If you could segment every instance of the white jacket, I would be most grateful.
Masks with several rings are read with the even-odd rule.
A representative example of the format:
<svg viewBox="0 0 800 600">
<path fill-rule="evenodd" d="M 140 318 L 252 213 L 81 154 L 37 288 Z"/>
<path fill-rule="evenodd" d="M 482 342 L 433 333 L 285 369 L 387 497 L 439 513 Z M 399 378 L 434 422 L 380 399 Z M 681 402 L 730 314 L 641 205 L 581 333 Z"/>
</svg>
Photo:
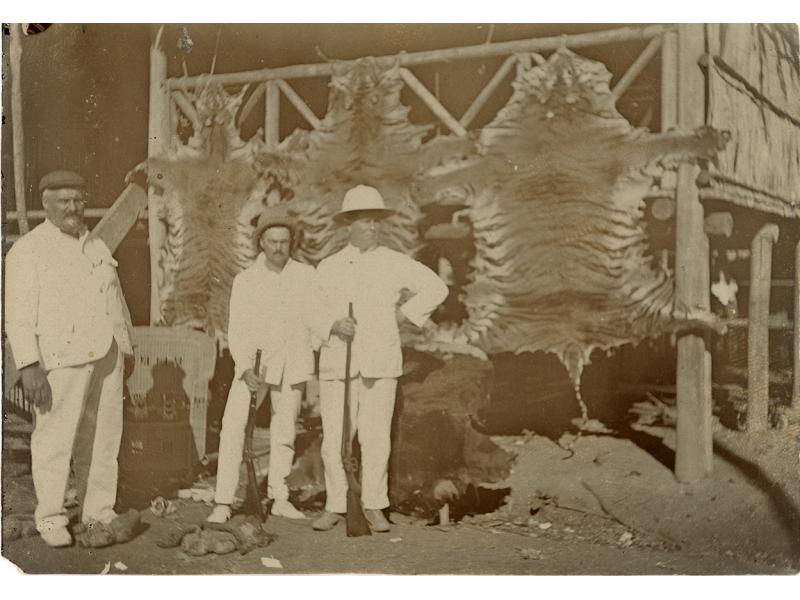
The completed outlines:
<svg viewBox="0 0 800 600">
<path fill-rule="evenodd" d="M 45 220 L 13 245 L 6 258 L 5 303 L 6 330 L 17 369 L 38 362 L 46 370 L 80 365 L 100 359 L 106 354 L 115 337 L 121 352 L 132 354 L 130 331 L 130 317 L 121 290 L 116 271 L 117 263 L 104 243 L 86 232 L 78 239 L 63 233 L 51 221 Z"/>
<path fill-rule="evenodd" d="M 329 333 L 335 321 L 348 316 L 348 303 L 352 301 L 357 325 L 352 345 L 351 376 L 359 374 L 368 378 L 396 378 L 402 374 L 402 352 L 396 313 L 402 290 L 414 295 L 399 307 L 407 319 L 421 328 L 433 311 L 447 297 L 448 288 L 432 270 L 404 254 L 381 246 L 366 252 L 349 245 L 337 253 L 321 261 L 317 268 L 314 307 L 309 319 L 313 332 L 323 342 L 320 352 L 319 379 L 343 379 L 345 370 L 346 343 L 338 337 Z"/>
<path fill-rule="evenodd" d="M 314 374 L 314 360 L 310 334 L 305 324 L 306 305 L 312 286 L 314 275 L 314 268 L 290 259 L 279 274 L 267 269 L 265 256 L 261 252 L 250 267 L 237 274 L 233 281 L 229 309 L 228 341 L 231 354 L 235 364 L 235 378 L 239 379 L 245 370 L 253 368 L 256 349 L 262 349 L 261 371 L 268 383 L 279 385 L 285 377 L 290 384 L 305 382 Z"/>
</svg>

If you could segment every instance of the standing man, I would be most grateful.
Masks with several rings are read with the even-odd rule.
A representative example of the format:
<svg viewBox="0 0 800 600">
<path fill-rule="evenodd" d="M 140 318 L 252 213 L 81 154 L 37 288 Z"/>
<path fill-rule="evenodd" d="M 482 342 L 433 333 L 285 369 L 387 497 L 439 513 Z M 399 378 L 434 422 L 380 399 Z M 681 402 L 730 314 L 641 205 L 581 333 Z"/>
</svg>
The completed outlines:
<svg viewBox="0 0 800 600">
<path fill-rule="evenodd" d="M 298 223 L 283 204 L 265 210 L 258 220 L 255 236 L 262 251 L 253 264 L 234 278 L 229 309 L 228 343 L 236 367 L 223 418 L 215 498 L 216 506 L 208 518 L 209 522 L 224 523 L 230 518 L 232 504 L 239 477 L 251 392 L 258 391 L 261 399 L 265 397 L 268 386 L 271 397 L 270 451 L 268 496 L 274 500 L 270 514 L 295 519 L 305 519 L 304 515 L 289 502 L 289 493 L 285 478 L 289 475 L 294 457 L 295 429 L 305 383 L 314 373 L 314 360 L 309 331 L 304 322 L 304 307 L 312 287 L 314 268 L 289 258 L 297 241 Z M 257 348 L 262 350 L 261 374 L 252 370 Z"/>
<path fill-rule="evenodd" d="M 433 271 L 404 254 L 379 245 L 380 221 L 395 212 L 386 208 L 379 190 L 360 184 L 345 194 L 341 210 L 333 219 L 349 228 L 349 244 L 339 252 L 325 259 L 318 265 L 315 310 L 310 322 L 315 335 L 322 340 L 319 369 L 321 414 L 323 426 L 322 456 L 324 465 L 327 494 L 326 510 L 312 525 L 315 530 L 329 530 L 342 520 L 346 509 L 347 482 L 341 458 L 346 342 L 352 339 L 351 380 L 351 422 L 358 433 L 362 456 L 362 500 L 366 516 L 373 531 L 389 532 L 390 526 L 382 511 L 388 507 L 388 463 L 391 448 L 390 433 L 398 378 L 402 373 L 402 356 L 398 324 L 406 319 L 420 328 L 433 311 L 447 296 L 448 288 Z M 347 317 L 349 302 L 353 304 L 354 318 Z"/>
<path fill-rule="evenodd" d="M 129 315 L 116 272 L 117 263 L 102 240 L 92 237 L 84 225 L 85 183 L 80 175 L 67 171 L 55 171 L 44 176 L 38 185 L 47 219 L 15 243 L 6 258 L 6 330 L 26 398 L 34 407 L 36 419 L 31 441 L 32 474 L 37 500 L 35 512 L 36 526 L 46 544 L 56 547 L 71 545 L 64 499 L 73 457 L 83 524 L 103 528 L 117 518 L 115 510 L 118 470 L 117 460 L 123 426 L 123 353 L 132 354 Z"/>
</svg>

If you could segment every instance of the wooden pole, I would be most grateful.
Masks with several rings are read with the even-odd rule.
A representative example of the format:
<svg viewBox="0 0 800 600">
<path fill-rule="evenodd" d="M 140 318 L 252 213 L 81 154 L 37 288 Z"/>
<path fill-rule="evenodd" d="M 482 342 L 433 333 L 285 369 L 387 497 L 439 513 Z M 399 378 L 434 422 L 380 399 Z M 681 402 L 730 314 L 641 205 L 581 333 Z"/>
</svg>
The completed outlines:
<svg viewBox="0 0 800 600">
<path fill-rule="evenodd" d="M 448 112 L 428 89 L 407 69 L 401 67 L 400 72 L 401 76 L 404 81 L 430 109 L 436 117 L 440 119 L 451 131 L 462 137 L 467 137 L 467 130 Z"/>
<path fill-rule="evenodd" d="M 160 48 L 160 41 L 163 30 L 163 25 L 159 30 L 150 52 L 150 83 L 148 139 L 148 158 L 164 155 L 168 146 L 170 133 L 169 124 L 170 99 L 166 84 L 166 56 Z M 148 187 L 148 242 L 150 253 L 150 282 L 151 286 L 150 303 L 150 325 L 159 323 L 162 317 L 160 304 L 159 283 L 162 277 L 159 259 L 162 245 L 166 236 L 166 226 L 159 217 L 160 196 L 152 185 Z"/>
<path fill-rule="evenodd" d="M 265 127 L 265 138 L 268 148 L 275 149 L 279 142 L 280 103 L 280 96 L 279 89 L 275 81 L 267 81 L 266 86 Z"/>
<path fill-rule="evenodd" d="M 677 76 L 678 72 L 678 33 L 674 31 L 667 31 L 663 33 L 663 40 L 661 54 L 662 63 L 661 82 L 661 131 L 665 132 L 677 126 L 678 88 Z"/>
<path fill-rule="evenodd" d="M 778 225 L 768 223 L 760 229 L 753 239 L 751 246 L 750 280 L 748 318 L 748 385 L 747 432 L 764 431 L 768 429 L 769 387 L 769 306 L 771 287 L 772 246 L 777 241 L 779 233 Z"/>
<path fill-rule="evenodd" d="M 463 128 L 468 128 L 472 121 L 494 92 L 513 68 L 517 60 L 516 56 L 512 55 L 506 59 L 499 69 L 464 113 L 459 121 Z"/>
<path fill-rule="evenodd" d="M 198 132 L 201 127 L 196 109 L 181 90 L 172 91 L 172 96 L 176 104 L 184 114 L 190 121 L 194 132 Z"/>
<path fill-rule="evenodd" d="M 675 472 L 678 480 L 685 482 L 695 481 L 710 473 L 713 465 L 711 376 L 711 357 L 703 333 L 689 330 L 677 339 L 677 432 Z M 676 282 L 676 305 L 687 309 L 708 312 L 710 308 L 709 242 L 704 230 L 704 212 L 695 180 L 699 172 L 698 167 L 690 162 L 682 162 L 678 168 L 676 195 L 676 247 L 675 260 Z M 677 66 L 677 74 L 664 73 L 662 79 L 670 85 L 670 89 L 665 91 L 665 97 L 677 99 L 677 117 L 679 126 L 691 129 L 704 124 L 705 81 L 703 72 L 697 64 L 697 59 L 704 51 L 704 30 L 702 24 L 680 24 L 678 33 L 677 58 L 666 56 L 663 61 L 664 66 Z M 667 42 L 664 51 L 674 51 L 674 46 Z"/>
<path fill-rule="evenodd" d="M 312 126 L 314 129 L 318 128 L 320 124 L 320 120 L 310 108 L 286 81 L 282 80 L 277 80 L 277 85 L 291 103 Z"/>
<path fill-rule="evenodd" d="M 378 57 L 377 60 L 388 67 L 394 65 L 399 58 L 400 66 L 411 66 L 430 63 L 508 55 L 518 53 L 537 52 L 554 50 L 562 47 L 577 48 L 648 39 L 652 38 L 672 29 L 672 25 L 651 25 L 643 27 L 634 26 L 602 31 L 571 35 L 565 35 L 444 49 Z M 328 76 L 332 75 L 332 64 L 328 63 L 299 65 L 235 73 L 213 75 L 211 80 L 224 86 L 231 86 L 277 79 L 290 79 Z M 169 89 L 189 89 L 202 79 L 204 81 L 207 75 L 173 78 L 169 80 Z M 342 61 L 346 63 L 355 61 Z"/>
<path fill-rule="evenodd" d="M 629 68 L 623 75 L 613 89 L 612 93 L 617 99 L 621 96 L 642 72 L 652 59 L 656 55 L 662 44 L 662 36 L 657 36 L 651 40 L 643 51 Z"/>
<path fill-rule="evenodd" d="M 23 119 L 23 103 L 21 81 L 21 58 L 22 52 L 21 41 L 23 34 L 20 24 L 10 24 L 10 47 L 11 97 L 11 111 L 13 146 L 13 157 L 15 189 L 15 201 L 20 236 L 24 234 L 30 230 L 26 210 L 26 168 Z"/>
<path fill-rule="evenodd" d="M 791 407 L 796 411 L 800 411 L 800 241 L 798 241 L 795 248 L 794 298 L 793 334 L 794 339 L 793 386 Z"/>
<path fill-rule="evenodd" d="M 252 111 L 257 103 L 265 93 L 266 88 L 265 84 L 259 84 L 254 90 L 241 110 L 238 121 L 240 126 L 245 121 Z"/>
</svg>

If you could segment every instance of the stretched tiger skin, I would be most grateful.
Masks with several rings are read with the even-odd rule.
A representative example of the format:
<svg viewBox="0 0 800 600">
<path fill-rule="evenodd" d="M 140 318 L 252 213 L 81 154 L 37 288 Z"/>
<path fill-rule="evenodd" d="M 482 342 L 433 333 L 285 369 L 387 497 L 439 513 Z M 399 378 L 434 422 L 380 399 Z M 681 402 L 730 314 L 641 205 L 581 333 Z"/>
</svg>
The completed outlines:
<svg viewBox="0 0 800 600">
<path fill-rule="evenodd" d="M 727 134 L 708 129 L 657 134 L 634 128 L 617 112 L 609 86 L 611 75 L 603 64 L 588 60 L 562 48 L 539 66 L 529 57 L 520 55 L 511 98 L 493 121 L 481 131 L 473 156 L 459 164 L 417 180 L 416 194 L 430 202 L 459 196 L 471 223 L 476 252 L 463 299 L 469 317 L 458 327 L 442 328 L 428 334 L 429 343 L 420 342 L 420 347 L 445 347 L 450 343 L 474 345 L 488 353 L 545 351 L 556 354 L 567 369 L 578 394 L 581 373 L 594 349 L 609 349 L 662 332 L 676 317 L 673 275 L 650 256 L 643 221 L 644 198 L 655 180 L 645 170 L 656 158 L 671 156 L 712 159 L 727 140 Z"/>
<path fill-rule="evenodd" d="M 360 182 L 377 187 L 398 214 L 385 222 L 382 243 L 414 256 L 426 245 L 421 206 L 460 206 L 474 249 L 469 278 L 461 297 L 467 316 L 461 323 L 443 323 L 405 339 L 419 348 L 483 355 L 499 352 L 553 352 L 565 366 L 578 393 L 582 371 L 594 349 L 608 349 L 665 331 L 678 319 L 672 274 L 649 255 L 642 210 L 661 157 L 713 159 L 728 137 L 711 129 L 655 134 L 633 127 L 617 112 L 609 86 L 611 75 L 603 65 L 562 48 L 539 66 L 527 55 L 519 55 L 513 94 L 502 110 L 476 137 L 441 136 L 425 142 L 431 127 L 412 124 L 400 99 L 402 84 L 398 63 L 385 69 L 374 58 L 334 65 L 327 113 L 315 131 L 297 130 L 273 150 L 256 138 L 245 143 L 239 138 L 234 119 L 244 91 L 233 96 L 209 85 L 194 97 L 202 126 L 185 146 L 175 147 L 167 157 L 148 161 L 149 182 L 163 190 L 160 214 L 169 231 L 161 253 L 159 288 L 165 323 L 197 326 L 223 339 L 227 324 L 227 298 L 233 276 L 255 258 L 252 223 L 263 206 L 288 201 L 304 225 L 305 236 L 297 251 L 298 258 L 313 265 L 345 245 L 345 233 L 331 222 L 346 189 Z"/>
</svg>

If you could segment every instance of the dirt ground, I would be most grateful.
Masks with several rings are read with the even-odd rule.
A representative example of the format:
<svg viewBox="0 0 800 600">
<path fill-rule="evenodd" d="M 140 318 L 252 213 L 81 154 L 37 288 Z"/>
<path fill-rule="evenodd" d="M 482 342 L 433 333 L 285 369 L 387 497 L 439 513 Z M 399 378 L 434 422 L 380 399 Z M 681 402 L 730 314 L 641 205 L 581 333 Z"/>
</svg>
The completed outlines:
<svg viewBox="0 0 800 600">
<path fill-rule="evenodd" d="M 651 427 L 639 431 L 637 439 L 585 434 L 555 441 L 538 435 L 494 437 L 495 442 L 517 454 L 513 475 L 493 493 L 505 496 L 505 503 L 493 513 L 468 516 L 446 527 L 392 512 L 392 532 L 361 538 L 347 538 L 342 524 L 328 533 L 313 532 L 309 522 L 270 517 L 264 528 L 276 538 L 269 546 L 241 555 L 190 557 L 178 549 L 161 549 L 154 542 L 171 521 L 199 524 L 210 511 L 210 504 L 174 499 L 177 511 L 162 518 L 143 510 L 144 530 L 129 543 L 96 550 L 80 548 L 50 549 L 36 536 L 3 541 L 2 555 L 26 573 L 199 574 L 244 573 L 525 574 L 662 574 L 792 574 L 800 569 L 800 485 L 797 435 L 789 431 L 771 431 L 756 437 L 719 428 L 715 435 L 716 456 L 712 475 L 694 484 L 677 484 L 668 465 L 674 446 L 674 429 Z M 30 475 L 5 460 L 3 502 L 5 520 L 30 514 L 34 505 Z"/>
</svg>

